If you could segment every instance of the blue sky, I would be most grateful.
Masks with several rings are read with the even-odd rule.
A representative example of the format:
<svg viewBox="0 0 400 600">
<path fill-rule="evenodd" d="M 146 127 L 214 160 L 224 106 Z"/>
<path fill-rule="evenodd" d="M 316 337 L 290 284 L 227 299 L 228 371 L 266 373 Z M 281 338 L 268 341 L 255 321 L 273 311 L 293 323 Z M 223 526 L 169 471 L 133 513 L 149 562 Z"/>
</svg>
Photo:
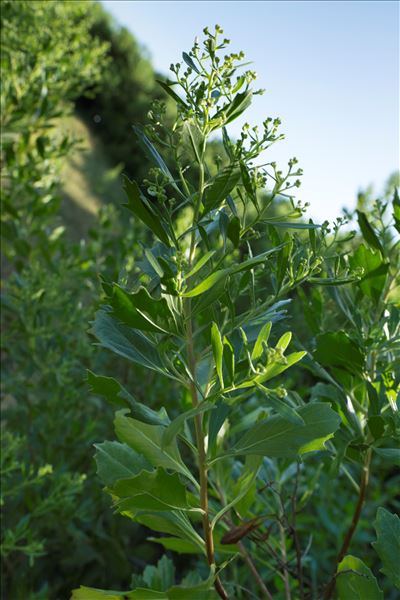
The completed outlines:
<svg viewBox="0 0 400 600">
<path fill-rule="evenodd" d="M 357 189 L 373 184 L 377 192 L 381 190 L 387 177 L 399 167 L 399 8 L 398 2 L 330 1 L 284 1 L 278 2 L 258 1 L 130 1 L 106 0 L 101 3 L 119 22 L 130 30 L 147 51 L 156 70 L 167 75 L 170 63 L 179 61 L 183 50 L 190 49 L 195 35 L 200 35 L 204 26 L 219 23 L 224 29 L 224 34 L 232 41 L 231 50 L 243 50 L 258 74 L 258 87 L 266 88 L 267 94 L 256 97 L 245 118 L 251 125 L 260 123 L 268 116 L 280 116 L 286 139 L 271 148 L 267 158 L 284 164 L 291 156 L 296 156 L 305 173 L 297 197 L 310 203 L 309 215 L 320 221 L 337 217 L 343 206 L 354 207 Z M 230 131 L 237 133 L 237 126 Z"/>
</svg>

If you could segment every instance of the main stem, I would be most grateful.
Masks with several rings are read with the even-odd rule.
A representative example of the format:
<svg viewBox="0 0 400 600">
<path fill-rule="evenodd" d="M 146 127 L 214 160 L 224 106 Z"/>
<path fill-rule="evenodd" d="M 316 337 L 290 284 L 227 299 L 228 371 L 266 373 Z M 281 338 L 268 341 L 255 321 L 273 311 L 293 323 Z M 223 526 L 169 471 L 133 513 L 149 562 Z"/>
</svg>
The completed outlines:
<svg viewBox="0 0 400 600">
<path fill-rule="evenodd" d="M 198 460 L 200 491 L 200 502 L 203 513 L 203 529 L 208 563 L 211 567 L 215 567 L 214 545 L 211 525 L 209 516 L 208 499 L 208 477 L 205 445 L 202 415 L 199 414 L 194 417 L 195 428 L 196 444 L 198 452 Z M 190 389 L 192 404 L 194 408 L 199 405 L 196 384 L 196 361 L 193 342 L 193 327 L 191 311 L 191 299 L 187 298 L 184 303 L 184 308 L 186 323 L 186 333 L 188 364 L 191 376 Z M 204 183 L 204 165 L 201 163 L 200 168 L 198 197 L 195 207 L 193 219 L 193 227 L 195 227 L 199 215 L 203 193 Z M 189 270 L 194 259 L 195 249 L 196 229 L 192 228 L 189 255 Z M 215 588 L 220 597 L 224 600 L 229 600 L 228 596 L 218 576 L 216 576 L 214 583 Z"/>
<path fill-rule="evenodd" d="M 369 480 L 370 465 L 371 457 L 371 450 L 368 450 L 366 456 L 361 477 L 360 488 L 358 499 L 350 526 L 347 532 L 340 550 L 336 559 L 335 572 L 326 589 L 324 596 L 324 600 L 330 600 L 334 592 L 336 585 L 336 577 L 338 566 L 347 553 L 349 547 L 360 518 L 365 498 Z"/>
</svg>

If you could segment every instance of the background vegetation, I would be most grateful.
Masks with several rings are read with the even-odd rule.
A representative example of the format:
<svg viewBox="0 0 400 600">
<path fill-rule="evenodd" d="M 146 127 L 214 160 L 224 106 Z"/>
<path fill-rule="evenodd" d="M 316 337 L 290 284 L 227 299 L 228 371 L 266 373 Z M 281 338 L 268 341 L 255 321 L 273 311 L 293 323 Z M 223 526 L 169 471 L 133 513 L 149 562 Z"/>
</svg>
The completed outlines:
<svg viewBox="0 0 400 600">
<path fill-rule="evenodd" d="M 183 407 L 187 401 L 176 388 L 137 366 L 128 365 L 95 346 L 87 330 L 103 294 L 102 281 L 130 282 L 150 233 L 137 219 L 120 206 L 124 200 L 119 174 L 142 181 L 151 166 L 132 132 L 132 124 L 147 123 L 149 109 L 157 110 L 161 98 L 167 103 L 166 122 L 170 121 L 174 106 L 156 82 L 157 77 L 139 44 L 128 31 L 117 26 L 96 2 L 2 1 L 2 294 L 3 358 L 1 485 L 2 529 L 2 597 L 14 600 L 65 599 L 79 585 L 120 589 L 151 581 L 155 574 L 145 565 L 156 564 L 163 551 L 159 544 L 148 541 L 149 530 L 115 515 L 95 473 L 93 444 L 112 437 L 112 408 L 86 383 L 86 369 L 115 376 L 137 399 L 156 410 L 164 406 L 173 417 L 177 414 L 177 397 Z M 360 319 L 349 318 L 334 291 L 310 286 L 291 294 L 291 304 L 285 308 L 298 344 L 313 353 L 318 344 L 317 337 L 341 327 L 360 343 L 363 354 L 376 344 L 376 370 L 385 375 L 386 347 L 377 332 L 382 325 L 377 301 L 380 283 L 376 280 L 351 286 L 346 300 L 366 308 Z M 334 468 L 320 472 L 318 456 L 310 460 L 315 482 L 310 503 L 298 521 L 301 538 L 309 539 L 323 575 L 328 575 L 354 507 L 353 473 Z M 387 457 L 378 454 L 369 493 L 352 550 L 373 568 L 373 522 L 378 504 L 398 512 L 398 475 Z M 316 366 L 295 369 L 286 377 L 284 386 L 307 398 L 323 391 L 330 398 L 329 376 L 346 385 L 349 375 L 343 362 L 334 365 L 320 348 L 320 363 L 328 373 L 323 384 Z M 379 203 L 373 208 L 374 195 L 368 190 L 359 195 L 359 208 L 368 213 L 387 254 L 393 242 L 381 208 L 393 198 L 396 176 L 391 177 Z M 358 227 L 356 235 L 332 233 L 351 248 L 357 248 L 363 235 L 368 248 L 368 233 Z M 272 476 L 283 487 L 290 474 L 283 463 L 270 464 Z M 215 172 L 215 157 L 223 147 L 215 142 L 206 157 L 211 172 Z M 187 574 L 187 556 L 173 558 L 180 576 Z M 393 590 L 376 571 L 388 599 L 396 597 Z M 317 587 L 320 574 L 310 558 L 309 569 Z M 397 319 L 398 286 L 389 301 Z M 367 257 L 354 253 L 354 268 L 365 265 Z M 377 419 L 370 424 L 372 434 L 378 436 L 382 423 Z M 278 574 L 274 580 L 277 590 L 283 590 Z M 356 469 L 360 447 L 353 448 Z M 388 387 L 396 391 L 399 374 Z M 236 581 L 244 577 L 233 568 Z M 377 320 L 368 321 L 372 310 Z M 286 209 L 283 202 L 275 214 Z"/>
</svg>

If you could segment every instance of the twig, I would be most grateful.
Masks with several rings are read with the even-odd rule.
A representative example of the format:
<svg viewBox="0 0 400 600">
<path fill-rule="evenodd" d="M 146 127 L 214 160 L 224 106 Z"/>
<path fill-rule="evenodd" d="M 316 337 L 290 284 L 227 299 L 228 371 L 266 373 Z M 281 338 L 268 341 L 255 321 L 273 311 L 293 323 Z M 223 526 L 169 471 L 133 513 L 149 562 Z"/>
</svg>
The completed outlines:
<svg viewBox="0 0 400 600">
<path fill-rule="evenodd" d="M 336 575 L 338 566 L 345 556 L 349 547 L 360 518 L 366 494 L 369 478 L 371 455 L 371 451 L 370 448 L 367 452 L 363 468 L 360 486 L 360 490 L 358 499 L 350 526 L 345 537 L 341 548 L 336 559 L 335 571 L 325 590 L 324 600 L 330 600 L 334 592 L 336 584 Z"/>
<path fill-rule="evenodd" d="M 273 600 L 273 597 L 264 583 L 254 564 L 252 559 L 248 553 L 243 543 L 239 541 L 238 544 L 239 550 L 244 560 L 248 566 L 263 593 L 264 597 L 269 600 Z"/>
<path fill-rule="evenodd" d="M 299 474 L 300 467 L 298 462 L 297 464 L 295 483 L 292 499 L 292 530 L 294 541 L 296 553 L 296 557 L 297 569 L 300 592 L 300 599 L 304 600 L 303 574 L 302 567 L 302 557 L 301 548 L 296 526 L 297 502 L 297 494 Z"/>
</svg>

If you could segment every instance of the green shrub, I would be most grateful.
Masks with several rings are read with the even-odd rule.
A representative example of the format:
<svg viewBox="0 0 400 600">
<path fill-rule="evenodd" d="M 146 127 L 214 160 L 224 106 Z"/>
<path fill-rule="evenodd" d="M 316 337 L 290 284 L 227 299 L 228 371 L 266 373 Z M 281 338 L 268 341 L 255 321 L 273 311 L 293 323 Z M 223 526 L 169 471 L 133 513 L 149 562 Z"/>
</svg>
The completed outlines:
<svg viewBox="0 0 400 600">
<path fill-rule="evenodd" d="M 399 199 L 394 198 L 395 223 L 384 220 L 391 204 L 378 204 L 371 221 L 364 213 L 357 213 L 363 242 L 335 226 L 334 231 L 302 220 L 303 208 L 293 200 L 292 189 L 299 186 L 297 160 L 290 159 L 286 173 L 259 155 L 280 139 L 278 119 L 266 119 L 261 130 L 244 125 L 238 141 L 230 139 L 227 126 L 245 112 L 257 92 L 250 88 L 256 74 L 241 69 L 244 53 L 222 54 L 229 42 L 221 37 L 222 29 L 217 25 L 214 32 L 204 29 L 205 39 L 183 55 L 183 64 L 170 66 L 174 79 L 161 85 L 177 104 L 174 126 L 163 125 L 161 109 L 145 129 L 135 128 L 140 144 L 155 165 L 141 186 L 125 177 L 126 207 L 153 233 L 153 244 L 143 247 L 143 260 L 135 266 L 130 283 L 105 282 L 105 303 L 97 313 L 91 330 L 101 346 L 164 380 L 166 389 L 172 382 L 171 399 L 157 411 L 136 399 L 132 389 L 113 378 L 89 374 L 91 387 L 118 408 L 114 422 L 118 440 L 97 445 L 96 459 L 99 476 L 111 496 L 115 511 L 156 532 L 149 539 L 174 553 L 191 555 L 197 570 L 176 574 L 173 564 L 165 555 L 156 567 L 147 567 L 141 576 L 134 576 L 130 592 L 109 592 L 83 587 L 73 593 L 73 600 L 108 598 L 286 598 L 332 597 L 336 583 L 340 598 L 348 600 L 354 591 L 359 597 L 384 598 L 374 574 L 362 561 L 348 553 L 365 501 L 370 478 L 378 477 L 385 459 L 389 477 L 398 454 L 398 349 L 398 245 L 392 225 L 399 229 Z M 383 571 L 393 585 L 399 584 L 389 555 L 399 546 L 384 530 L 398 525 L 398 518 L 383 509 L 378 510 L 376 549 L 381 559 Z M 288 330 L 288 307 L 298 294 L 310 329 L 305 345 Z M 224 154 L 211 174 L 205 161 L 208 138 L 221 130 Z M 323 503 L 332 490 L 340 491 L 331 478 L 339 480 L 345 504 Z M 312 387 L 298 386 L 302 366 L 311 372 Z M 174 158 L 173 173 L 162 158 L 163 145 Z M 277 216 L 274 205 L 284 199 L 287 212 Z M 321 537 L 324 526 L 333 536 L 333 542 Z M 343 521 L 338 537 L 331 524 Z M 324 315 L 327 302 L 333 314 Z"/>
</svg>

